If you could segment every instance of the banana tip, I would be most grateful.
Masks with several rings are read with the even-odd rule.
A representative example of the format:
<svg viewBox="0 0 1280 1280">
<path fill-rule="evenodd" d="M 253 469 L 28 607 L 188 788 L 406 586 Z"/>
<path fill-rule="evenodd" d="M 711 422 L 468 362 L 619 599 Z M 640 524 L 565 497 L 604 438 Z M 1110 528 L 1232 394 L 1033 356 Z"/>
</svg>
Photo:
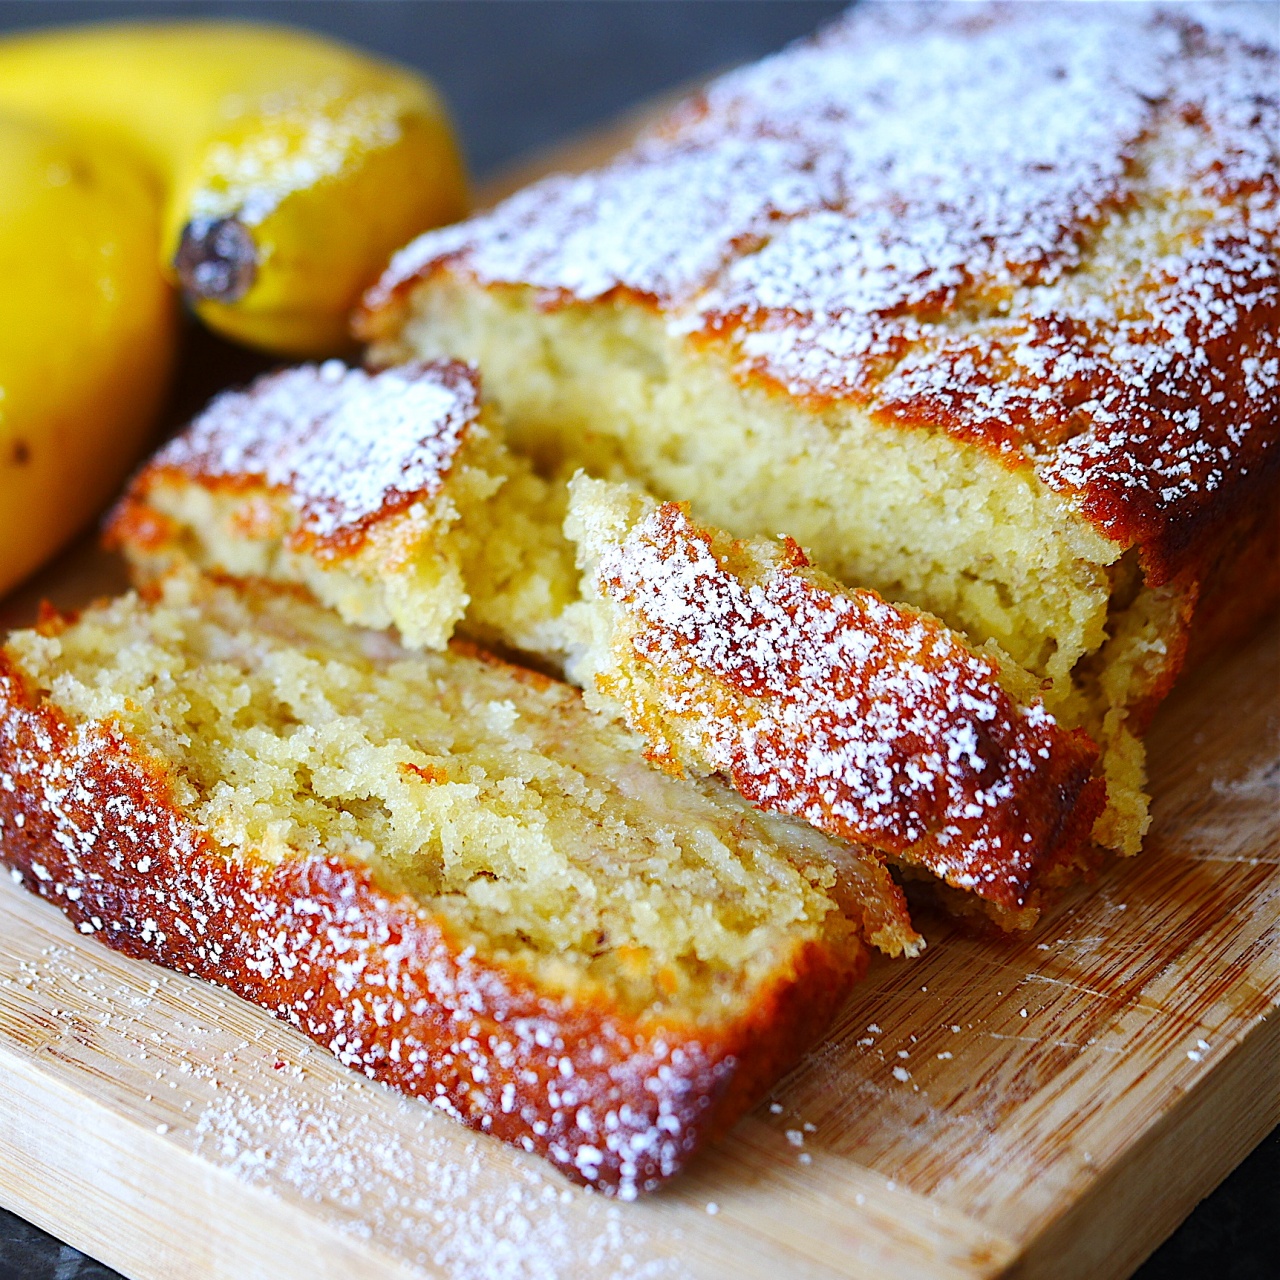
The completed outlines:
<svg viewBox="0 0 1280 1280">
<path fill-rule="evenodd" d="M 194 218 L 184 227 L 174 262 L 174 267 L 186 295 L 194 301 L 209 300 L 227 303 L 236 302 L 246 294 L 256 278 L 257 266 L 257 248 L 248 228 L 235 217 L 216 218 Z"/>
</svg>

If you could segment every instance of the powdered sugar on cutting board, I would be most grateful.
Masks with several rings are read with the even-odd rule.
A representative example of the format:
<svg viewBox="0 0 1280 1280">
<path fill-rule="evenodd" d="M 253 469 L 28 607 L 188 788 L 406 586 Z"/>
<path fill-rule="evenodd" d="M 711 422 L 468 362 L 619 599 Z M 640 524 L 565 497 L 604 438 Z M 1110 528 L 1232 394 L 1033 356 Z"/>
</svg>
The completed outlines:
<svg viewBox="0 0 1280 1280">
<path fill-rule="evenodd" d="M 59 1040 L 61 1061 L 84 1063 L 97 1074 L 108 1063 L 149 1130 L 248 1183 L 288 1200 L 296 1196 L 324 1224 L 417 1266 L 461 1280 L 551 1280 L 564 1274 L 565 1259 L 619 1280 L 657 1280 L 682 1274 L 668 1252 L 681 1230 L 666 1225 L 658 1241 L 632 1211 L 571 1186 L 538 1162 L 464 1131 L 426 1105 L 359 1078 L 233 997 L 159 970 L 149 981 L 120 968 L 128 963 L 102 951 L 92 961 L 73 946 L 54 944 L 0 969 L 0 988 L 17 986 L 26 1004 L 40 1007 L 27 1035 Z"/>
<path fill-rule="evenodd" d="M 583 1235 L 581 1223 L 571 1223 L 563 1211 L 570 1203 L 594 1225 L 584 1264 L 607 1275 L 643 1280 L 678 1274 L 666 1259 L 653 1257 L 647 1235 L 618 1210 L 521 1161 L 494 1177 L 495 1141 L 463 1136 L 425 1107 L 354 1080 L 330 1080 L 321 1087 L 299 1088 L 305 1068 L 288 1063 L 275 1087 L 226 1086 L 199 1112 L 194 1129 L 194 1151 L 255 1184 L 290 1188 L 310 1202 L 336 1210 L 335 1221 L 357 1237 L 396 1242 L 399 1253 L 453 1276 L 489 1280 L 549 1280 L 562 1274 L 563 1259 L 574 1252 Z"/>
</svg>

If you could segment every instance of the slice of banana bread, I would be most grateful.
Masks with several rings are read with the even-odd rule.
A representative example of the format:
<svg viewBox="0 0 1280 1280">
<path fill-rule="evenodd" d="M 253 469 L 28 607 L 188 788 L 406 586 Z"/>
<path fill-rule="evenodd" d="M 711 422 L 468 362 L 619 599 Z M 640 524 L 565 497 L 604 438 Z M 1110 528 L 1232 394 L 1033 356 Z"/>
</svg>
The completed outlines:
<svg viewBox="0 0 1280 1280">
<path fill-rule="evenodd" d="M 468 1124 L 546 1156 L 573 1178 L 629 1197 L 678 1171 L 700 1143 L 749 1107 L 824 1029 L 868 961 L 864 936 L 893 951 L 917 948 L 899 891 L 879 860 L 795 822 L 760 813 L 719 782 L 673 779 L 646 766 L 629 732 L 588 710 L 570 687 L 465 649 L 411 654 L 383 632 L 358 631 L 299 595 L 260 586 L 231 587 L 186 574 L 172 576 L 145 598 L 132 594 L 12 636 L 0 653 L 0 855 L 29 888 L 59 905 L 81 929 L 124 951 L 220 983 L 292 1023 L 354 1068 L 430 1101 Z"/>
<path fill-rule="evenodd" d="M 735 536 L 791 534 L 836 578 L 927 609 L 980 644 L 990 639 L 1046 683 L 1044 703 L 1065 725 L 1086 727 L 1104 749 L 1112 799 L 1095 833 L 1107 846 L 1134 853 L 1147 825 L 1140 734 L 1183 663 L 1193 619 L 1206 637 L 1226 634 L 1280 599 L 1280 184 L 1280 60 L 1274 16 L 1267 6 L 863 4 L 815 39 L 716 81 L 601 171 L 546 180 L 471 221 L 425 236 L 403 253 L 368 299 L 361 327 L 377 363 L 448 352 L 478 362 L 516 440 L 548 469 L 568 461 L 597 475 L 628 476 Z"/>
<path fill-rule="evenodd" d="M 507 448 L 481 400 L 475 371 L 455 361 L 422 362 L 374 375 L 331 361 L 265 375 L 246 390 L 223 393 L 138 474 L 108 525 L 107 542 L 125 550 L 139 579 L 155 578 L 180 561 L 231 576 L 302 585 L 356 626 L 396 627 L 410 647 L 443 648 L 460 622 L 475 639 L 548 656 L 556 653 L 558 615 L 578 593 L 572 553 L 561 534 L 565 486 L 548 484 Z"/>
<path fill-rule="evenodd" d="M 571 667 L 573 677 L 646 739 L 649 759 L 679 775 L 719 772 L 761 809 L 802 816 L 821 830 L 870 845 L 975 896 L 1007 927 L 1033 924 L 1048 891 L 1076 879 L 1097 861 L 1090 831 L 1103 803 L 1105 783 L 1093 775 L 1099 750 L 1082 730 L 1064 731 L 1042 707 L 1038 683 L 994 647 L 976 653 L 932 615 L 886 602 L 870 590 L 848 590 L 815 569 L 793 540 L 741 542 L 694 523 L 685 506 L 655 501 L 631 487 L 577 477 L 572 483 L 567 533 L 577 542 L 590 604 L 576 607 L 582 646 Z"/>
</svg>

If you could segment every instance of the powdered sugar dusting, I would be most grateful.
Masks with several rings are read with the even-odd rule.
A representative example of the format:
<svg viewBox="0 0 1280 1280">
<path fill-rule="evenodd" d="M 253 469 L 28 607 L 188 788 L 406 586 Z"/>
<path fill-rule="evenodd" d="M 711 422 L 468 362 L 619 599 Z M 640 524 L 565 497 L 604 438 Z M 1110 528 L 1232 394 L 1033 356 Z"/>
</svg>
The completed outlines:
<svg viewBox="0 0 1280 1280">
<path fill-rule="evenodd" d="M 673 147 L 653 144 L 599 172 L 574 177 L 554 176 L 516 195 L 493 213 L 419 240 L 396 256 L 380 290 L 390 290 L 434 260 L 459 255 L 467 270 L 485 282 L 520 281 L 555 295 L 591 301 L 620 288 L 659 299 L 683 299 L 728 262 L 734 251 L 763 239 L 772 220 L 837 199 L 838 175 L 805 145 L 787 139 L 730 139 L 715 147 Z"/>
<path fill-rule="evenodd" d="M 1280 417 L 1280 262 L 1264 233 L 1249 228 L 1240 233 L 1210 231 L 1200 242 L 1162 260 L 1159 275 L 1142 285 L 1130 283 L 1129 315 L 1099 320 L 1097 301 L 1056 290 L 1032 301 L 1036 309 L 1021 319 L 986 327 L 982 333 L 946 338 L 910 356 L 882 385 L 879 394 L 888 413 L 908 417 L 924 413 L 955 422 L 957 430 L 986 431 L 1008 448 L 1031 450 L 1048 485 L 1066 492 L 1080 491 L 1089 514 L 1120 541 L 1132 536 L 1157 538 L 1176 515 L 1186 520 L 1254 470 L 1259 480 L 1275 465 L 1275 425 Z M 1162 570 L 1148 573 L 1158 583 Z"/>
<path fill-rule="evenodd" d="M 529 284 L 589 301 L 618 286 L 673 304 L 690 298 L 730 256 L 750 255 L 772 223 L 825 209 L 893 211 L 899 222 L 896 239 L 909 253 L 951 236 L 959 253 L 989 245 L 988 268 L 1005 272 L 1007 261 L 1043 268 L 1053 256 L 1071 257 L 1080 222 L 1095 215 L 1123 177 L 1126 144 L 1147 122 L 1146 96 L 1160 89 L 1159 67 L 1177 43 L 1172 31 L 1156 39 L 1135 39 L 1136 22 L 1083 25 L 1060 13 L 1029 23 L 1003 19 L 990 30 L 967 6 L 922 25 L 872 7 L 857 12 L 812 42 L 725 77 L 616 162 L 595 174 L 543 182 L 472 225 L 424 237 L 394 261 L 382 291 L 452 254 L 480 281 Z M 1102 90 L 1106 112 L 1088 101 Z"/>
<path fill-rule="evenodd" d="M 320 540 L 358 532 L 378 516 L 439 492 L 467 430 L 476 420 L 479 403 L 477 380 L 468 366 L 448 361 L 427 362 L 371 374 L 330 361 L 265 376 L 247 390 L 222 393 L 185 432 L 158 453 L 153 466 L 176 468 L 208 479 L 255 480 L 286 492 L 299 513 L 301 527 Z"/>
<path fill-rule="evenodd" d="M 728 774 L 745 796 L 761 807 L 804 817 L 817 827 L 927 865 L 950 882 L 1000 901 L 1025 902 L 1040 863 L 1064 852 L 1054 846 L 1066 829 L 1086 833 L 1093 801 L 1086 779 L 1097 749 L 1060 729 L 1039 702 L 1020 707 L 1003 688 L 994 663 L 969 651 L 936 620 L 887 603 L 871 591 L 832 592 L 805 579 L 805 560 L 794 546 L 755 583 L 735 575 L 718 560 L 710 535 L 693 524 L 681 508 L 668 502 L 641 520 L 620 544 L 600 549 L 596 579 L 601 592 L 627 610 L 617 632 L 626 652 L 622 666 L 638 664 L 645 693 L 630 705 L 636 725 L 651 728 L 656 718 L 672 735 L 666 749 L 691 751 L 703 766 Z M 1078 800 L 1086 826 L 1064 820 Z"/>
<path fill-rule="evenodd" d="M 395 1242 L 399 1252 L 446 1275 L 487 1280 L 551 1280 L 562 1273 L 566 1259 L 630 1280 L 648 1280 L 679 1273 L 640 1227 L 604 1201 L 589 1199 L 528 1163 L 502 1158 L 481 1138 L 462 1144 L 419 1104 L 400 1099 L 368 1098 L 360 1081 L 330 1081 L 322 1089 L 298 1087 L 299 1068 L 286 1066 L 286 1077 L 273 1087 L 239 1085 L 218 1090 L 199 1113 L 194 1134 L 196 1152 L 253 1184 L 292 1189 L 328 1213 L 335 1226 L 356 1237 Z"/>
</svg>

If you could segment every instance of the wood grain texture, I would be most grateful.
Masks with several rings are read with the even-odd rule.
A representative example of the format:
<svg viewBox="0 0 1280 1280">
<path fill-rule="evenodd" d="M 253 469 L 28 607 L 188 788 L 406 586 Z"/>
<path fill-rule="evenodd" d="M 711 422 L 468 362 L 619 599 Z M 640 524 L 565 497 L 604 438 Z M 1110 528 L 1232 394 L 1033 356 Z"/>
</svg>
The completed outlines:
<svg viewBox="0 0 1280 1280">
<path fill-rule="evenodd" d="M 1020 940 L 921 914 L 930 949 L 917 962 L 878 962 L 822 1046 L 761 1106 L 666 1192 L 634 1204 L 618 1204 L 572 1187 L 541 1163 L 349 1072 L 290 1028 L 216 988 L 126 959 L 77 934 L 58 912 L 5 881 L 0 898 L 0 1202 L 132 1277 L 401 1277 L 823 1277 L 964 1280 L 1009 1275 L 1034 1280 L 1120 1280 L 1280 1119 L 1280 623 L 1190 676 L 1164 707 L 1149 736 L 1156 818 L 1145 851 L 1071 897 Z M 28 623 L 42 594 L 66 608 L 120 587 L 121 567 L 85 540 L 28 588 L 0 603 L 0 626 Z M 569 153 L 575 166 L 592 163 L 624 136 L 613 133 Z"/>
</svg>

